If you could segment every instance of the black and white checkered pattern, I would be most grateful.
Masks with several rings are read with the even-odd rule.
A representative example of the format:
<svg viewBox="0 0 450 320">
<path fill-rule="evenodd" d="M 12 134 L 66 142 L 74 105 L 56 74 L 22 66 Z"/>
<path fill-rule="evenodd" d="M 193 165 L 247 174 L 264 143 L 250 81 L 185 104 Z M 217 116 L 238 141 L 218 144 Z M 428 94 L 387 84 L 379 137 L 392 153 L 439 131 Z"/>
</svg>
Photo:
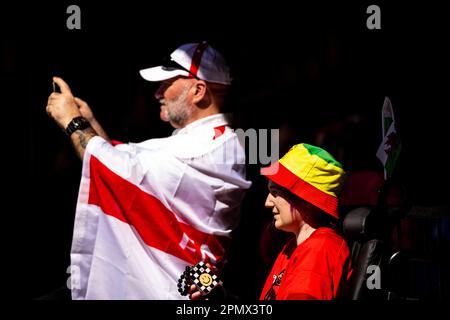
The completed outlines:
<svg viewBox="0 0 450 320">
<path fill-rule="evenodd" d="M 189 288 L 191 284 L 195 284 L 201 293 L 205 295 L 212 291 L 216 287 L 223 284 L 222 282 L 212 270 L 206 266 L 204 262 L 201 261 L 192 267 L 187 266 L 186 269 L 180 277 L 178 281 L 178 289 L 181 295 L 187 295 Z M 200 281 L 200 276 L 205 273 L 211 276 L 212 280 L 211 284 L 207 286 L 203 285 Z"/>
</svg>

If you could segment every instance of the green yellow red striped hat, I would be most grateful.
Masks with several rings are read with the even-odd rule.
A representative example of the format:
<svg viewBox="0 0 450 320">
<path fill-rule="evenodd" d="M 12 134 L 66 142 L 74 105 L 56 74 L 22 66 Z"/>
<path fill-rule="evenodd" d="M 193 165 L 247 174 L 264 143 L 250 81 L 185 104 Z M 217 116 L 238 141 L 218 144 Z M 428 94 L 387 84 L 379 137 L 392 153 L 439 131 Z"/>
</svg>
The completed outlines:
<svg viewBox="0 0 450 320">
<path fill-rule="evenodd" d="M 304 143 L 293 146 L 278 162 L 268 167 L 261 169 L 261 173 L 275 183 L 287 189 L 291 192 L 326 212 L 336 218 L 338 218 L 338 195 L 344 180 L 345 173 L 340 163 L 330 154 L 321 148 Z"/>
</svg>

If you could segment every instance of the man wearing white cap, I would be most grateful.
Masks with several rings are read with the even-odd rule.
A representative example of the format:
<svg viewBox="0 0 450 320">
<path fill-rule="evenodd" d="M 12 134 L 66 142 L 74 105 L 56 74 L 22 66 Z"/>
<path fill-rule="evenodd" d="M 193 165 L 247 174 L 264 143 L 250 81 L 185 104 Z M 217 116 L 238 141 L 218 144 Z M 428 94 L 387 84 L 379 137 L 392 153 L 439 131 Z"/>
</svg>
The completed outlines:
<svg viewBox="0 0 450 320">
<path fill-rule="evenodd" d="M 70 283 L 73 299 L 180 299 L 177 288 L 177 281 L 185 266 L 194 264 L 201 260 L 220 266 L 224 261 L 231 234 L 238 220 L 239 206 L 245 191 L 251 184 L 245 177 L 245 153 L 236 136 L 221 112 L 225 95 L 231 82 L 228 68 L 222 56 L 205 42 L 185 44 L 176 49 L 162 66 L 141 70 L 142 77 L 149 81 L 163 81 L 155 95 L 161 104 L 161 119 L 169 122 L 176 129 L 170 137 L 145 141 L 141 143 L 117 144 L 111 142 L 85 102 L 73 96 L 69 86 L 60 78 L 54 78 L 62 93 L 53 92 L 48 99 L 47 112 L 69 136 L 77 153 L 83 161 L 83 168 L 76 213 L 71 254 L 71 276 Z"/>
</svg>

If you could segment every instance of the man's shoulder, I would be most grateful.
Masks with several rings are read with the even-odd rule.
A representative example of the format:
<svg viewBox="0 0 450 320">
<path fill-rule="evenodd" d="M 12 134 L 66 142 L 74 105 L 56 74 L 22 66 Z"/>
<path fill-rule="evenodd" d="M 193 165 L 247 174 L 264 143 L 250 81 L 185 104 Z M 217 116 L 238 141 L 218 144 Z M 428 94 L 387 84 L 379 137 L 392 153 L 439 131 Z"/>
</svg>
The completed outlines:
<svg viewBox="0 0 450 320">
<path fill-rule="evenodd" d="M 245 152 L 233 130 L 228 127 L 222 127 L 220 133 L 215 133 L 213 129 L 211 132 L 193 132 L 182 134 L 178 134 L 163 138 L 150 139 L 142 142 L 129 144 L 135 147 L 137 153 L 160 153 L 180 159 L 190 160 L 201 159 L 205 161 L 213 160 L 218 157 L 221 159 L 225 157 L 228 159 L 222 159 L 228 161 L 231 156 L 237 161 L 245 162 Z"/>
<path fill-rule="evenodd" d="M 174 136 L 170 136 L 168 137 L 158 138 L 154 138 L 146 140 L 141 142 L 135 143 L 130 143 L 130 145 L 134 145 L 136 147 L 140 149 L 140 151 L 153 150 L 158 150 L 163 149 L 172 144 L 175 140 L 174 141 Z"/>
</svg>

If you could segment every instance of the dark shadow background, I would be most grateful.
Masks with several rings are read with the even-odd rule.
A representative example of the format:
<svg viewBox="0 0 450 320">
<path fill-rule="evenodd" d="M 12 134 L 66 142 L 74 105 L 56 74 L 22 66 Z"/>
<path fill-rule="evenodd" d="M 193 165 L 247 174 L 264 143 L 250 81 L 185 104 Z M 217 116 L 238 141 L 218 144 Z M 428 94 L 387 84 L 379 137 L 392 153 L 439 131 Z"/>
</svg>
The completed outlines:
<svg viewBox="0 0 450 320">
<path fill-rule="evenodd" d="M 13 209 L 4 210 L 4 234 L 14 234 L 4 241 L 7 272 L 15 283 L 11 292 L 13 296 L 35 298 L 63 285 L 67 278 L 73 222 L 81 166 L 65 136 L 45 114 L 46 100 L 52 89 L 51 78 L 55 74 L 65 79 L 76 95 L 87 101 L 110 136 L 120 141 L 137 141 L 169 135 L 173 129 L 159 120 L 159 107 L 153 95 L 158 86 L 140 78 L 137 70 L 159 64 L 162 58 L 183 43 L 206 40 L 224 54 L 230 65 L 235 79 L 231 105 L 236 115 L 236 126 L 244 128 L 280 128 L 282 153 L 292 144 L 302 142 L 314 143 L 321 128 L 344 124 L 347 134 L 336 143 L 345 145 L 345 154 L 341 159 L 348 170 L 366 169 L 383 170 L 375 155 L 381 140 L 381 109 L 385 95 L 391 97 L 403 145 L 402 154 L 398 164 L 397 177 L 407 188 L 410 199 L 417 205 L 448 205 L 448 167 L 446 153 L 448 146 L 448 50 L 444 49 L 448 36 L 443 8 L 433 4 L 389 3 L 372 2 L 351 4 L 344 1 L 306 5 L 302 3 L 262 3 L 236 4 L 220 3 L 158 4 L 148 1 L 106 2 L 60 1 L 53 2 L 1 4 L 1 57 L 3 126 L 4 130 L 2 154 L 8 165 L 4 166 L 5 200 L 14 202 Z M 263 207 L 266 194 L 265 181 L 258 174 L 259 165 L 248 167 L 248 176 L 254 183 L 243 205 L 241 226 L 237 233 L 239 245 L 233 248 L 230 260 L 234 265 L 227 274 L 231 286 L 245 297 L 256 298 L 268 271 L 259 254 L 259 236 L 271 216 Z M 366 9 L 371 3 L 381 6 L 381 30 L 368 30 Z M 81 7 L 81 30 L 68 30 L 66 9 L 72 3 Z M 333 153 L 336 141 L 328 145 Z"/>
</svg>

